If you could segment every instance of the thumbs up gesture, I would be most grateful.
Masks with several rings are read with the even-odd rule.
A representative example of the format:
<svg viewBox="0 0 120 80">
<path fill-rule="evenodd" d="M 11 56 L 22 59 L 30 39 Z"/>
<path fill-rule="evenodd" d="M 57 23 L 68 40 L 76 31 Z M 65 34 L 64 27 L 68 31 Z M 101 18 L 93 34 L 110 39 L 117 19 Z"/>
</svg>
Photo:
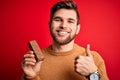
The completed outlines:
<svg viewBox="0 0 120 80">
<path fill-rule="evenodd" d="M 90 50 L 90 46 L 89 43 L 86 47 L 86 51 L 85 49 L 86 53 L 86 56 L 78 56 L 78 58 L 76 60 L 75 67 L 75 71 L 84 76 L 87 76 L 92 73 L 96 71 L 97 71 L 97 67 L 94 62 L 93 57 Z"/>
</svg>

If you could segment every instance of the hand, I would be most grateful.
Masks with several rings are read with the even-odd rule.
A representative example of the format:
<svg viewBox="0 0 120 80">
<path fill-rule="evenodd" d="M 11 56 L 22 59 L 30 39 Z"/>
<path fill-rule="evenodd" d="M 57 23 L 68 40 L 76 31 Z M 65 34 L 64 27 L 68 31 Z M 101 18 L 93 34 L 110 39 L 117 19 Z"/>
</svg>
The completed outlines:
<svg viewBox="0 0 120 80">
<path fill-rule="evenodd" d="M 31 79 L 31 78 L 35 78 L 38 74 L 38 73 L 40 70 L 40 68 L 42 61 L 37 62 L 35 58 L 35 54 L 34 56 L 33 51 L 30 51 L 24 55 L 24 58 L 22 62 L 22 67 L 23 71 L 25 74 L 26 78 Z"/>
<path fill-rule="evenodd" d="M 76 72 L 77 72 L 82 75 L 84 76 L 88 76 L 89 74 L 94 72 L 97 71 L 97 67 L 94 62 L 93 57 L 90 51 L 90 45 L 88 44 L 86 48 L 86 56 L 79 56 L 76 60 L 75 68 Z"/>
</svg>

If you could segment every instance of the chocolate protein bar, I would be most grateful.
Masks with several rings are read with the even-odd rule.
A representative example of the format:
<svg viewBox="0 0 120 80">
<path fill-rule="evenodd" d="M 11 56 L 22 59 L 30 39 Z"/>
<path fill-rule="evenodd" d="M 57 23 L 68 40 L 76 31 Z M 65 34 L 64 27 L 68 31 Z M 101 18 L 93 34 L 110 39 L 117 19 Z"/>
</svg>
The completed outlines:
<svg viewBox="0 0 120 80">
<path fill-rule="evenodd" d="M 39 61 L 43 61 L 44 59 L 44 55 L 43 55 L 41 50 L 39 46 L 36 41 L 37 40 L 33 40 L 28 42 L 28 47 L 29 45 L 30 50 L 34 51 L 35 57 L 36 60 Z"/>
</svg>

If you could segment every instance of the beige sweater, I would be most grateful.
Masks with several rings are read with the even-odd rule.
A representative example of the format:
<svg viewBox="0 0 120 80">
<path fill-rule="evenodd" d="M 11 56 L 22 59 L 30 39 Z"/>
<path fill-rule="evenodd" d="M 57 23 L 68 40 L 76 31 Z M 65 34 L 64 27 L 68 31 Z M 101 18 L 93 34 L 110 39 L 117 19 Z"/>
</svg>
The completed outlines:
<svg viewBox="0 0 120 80">
<path fill-rule="evenodd" d="M 89 80 L 86 77 L 79 74 L 75 72 L 75 68 L 74 64 L 75 62 L 75 58 L 79 55 L 81 55 L 86 56 L 85 51 L 85 49 L 84 48 L 79 46 L 76 44 L 74 44 L 74 46 L 73 50 L 66 52 L 60 52 L 58 53 L 57 51 L 57 53 L 52 50 L 50 45 L 48 48 L 47 48 L 43 50 L 42 51 L 45 57 L 45 58 L 41 66 L 40 75 L 39 74 L 40 78 L 40 79 L 39 78 L 37 79 L 37 78 L 33 80 L 36 80 Z M 92 56 L 93 54 L 94 61 L 98 68 L 98 72 L 100 73 L 100 78 L 101 76 L 100 80 L 108 80 L 108 77 L 107 76 L 104 62 L 100 55 L 97 52 L 93 51 L 92 52 Z"/>
</svg>

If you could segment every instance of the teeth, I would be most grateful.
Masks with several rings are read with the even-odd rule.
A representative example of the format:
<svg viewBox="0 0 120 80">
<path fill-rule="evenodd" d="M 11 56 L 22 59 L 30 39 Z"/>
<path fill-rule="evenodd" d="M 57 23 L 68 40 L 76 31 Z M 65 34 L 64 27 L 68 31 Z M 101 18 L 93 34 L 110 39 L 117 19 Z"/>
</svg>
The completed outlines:
<svg viewBox="0 0 120 80">
<path fill-rule="evenodd" d="M 67 32 L 60 31 L 58 34 L 62 36 L 67 34 Z"/>
<path fill-rule="evenodd" d="M 66 34 L 68 32 L 59 32 L 62 34 Z"/>
</svg>

